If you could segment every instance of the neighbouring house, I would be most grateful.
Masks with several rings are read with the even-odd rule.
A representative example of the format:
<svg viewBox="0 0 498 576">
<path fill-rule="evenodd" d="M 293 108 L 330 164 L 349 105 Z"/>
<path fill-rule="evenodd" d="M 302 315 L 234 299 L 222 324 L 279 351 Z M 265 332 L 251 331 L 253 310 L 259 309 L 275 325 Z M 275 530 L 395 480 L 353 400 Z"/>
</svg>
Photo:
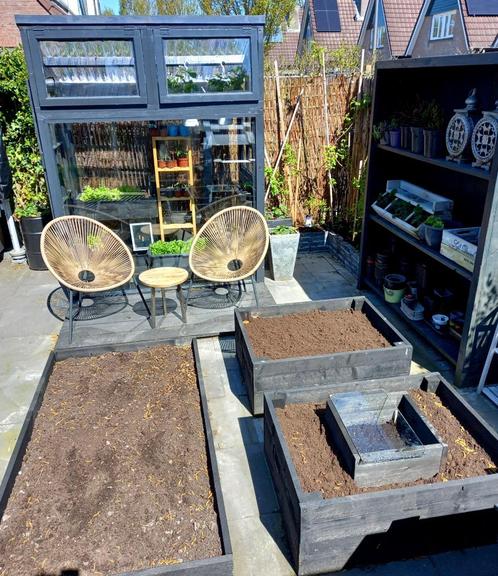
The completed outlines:
<svg viewBox="0 0 498 576">
<path fill-rule="evenodd" d="M 343 45 L 353 45 L 357 43 L 360 31 L 363 11 L 366 6 L 366 0 L 306 0 L 304 7 L 297 51 L 302 54 L 311 41 L 328 50 L 334 50 Z"/>
<path fill-rule="evenodd" d="M 366 61 L 371 63 L 375 52 L 375 60 L 384 60 L 404 56 L 419 14 L 425 0 L 370 0 L 367 5 L 359 38 L 358 43 L 361 48 L 365 49 Z"/>
<path fill-rule="evenodd" d="M 419 15 L 410 41 L 407 48 L 406 55 L 416 57 L 462 54 L 497 47 L 498 41 L 498 1 L 482 0 L 425 0 Z"/>
<path fill-rule="evenodd" d="M 40 15 L 95 15 L 100 14 L 99 0 L 16 0 L 13 2 L 10 0 L 0 0 L 0 47 L 16 47 L 20 42 L 20 38 L 19 31 L 15 23 L 14 18 L 15 14 Z"/>
<path fill-rule="evenodd" d="M 267 54 L 268 59 L 272 64 L 276 59 L 280 67 L 285 68 L 291 67 L 295 62 L 300 34 L 303 11 L 303 7 L 297 6 L 289 18 L 283 30 L 280 30 L 272 40 L 273 40 Z"/>
</svg>

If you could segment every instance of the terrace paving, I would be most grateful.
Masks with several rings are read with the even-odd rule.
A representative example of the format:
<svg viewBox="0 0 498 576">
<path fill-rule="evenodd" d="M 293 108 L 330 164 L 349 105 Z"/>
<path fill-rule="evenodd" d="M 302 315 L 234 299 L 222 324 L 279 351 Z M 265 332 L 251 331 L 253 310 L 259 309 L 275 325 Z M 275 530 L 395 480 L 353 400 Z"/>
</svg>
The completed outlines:
<svg viewBox="0 0 498 576">
<path fill-rule="evenodd" d="M 250 415 L 247 396 L 234 354 L 234 342 L 232 336 L 216 336 L 199 339 L 202 372 L 206 385 L 208 402 L 234 554 L 235 576 L 255 575 L 284 576 L 293 574 L 275 493 L 263 453 L 263 421 Z M 57 284 L 48 272 L 33 272 L 23 266 L 13 265 L 6 258 L 0 265 L 0 440 L 0 479 L 3 474 L 45 362 L 56 341 L 62 322 L 49 312 L 46 299 L 57 313 L 57 302 L 62 300 Z M 197 321 L 203 326 L 194 330 L 184 328 L 176 314 L 174 302 L 168 301 L 171 311 L 158 330 L 152 331 L 141 311 L 137 296 L 133 295 L 110 316 L 76 323 L 73 347 L 104 343 L 111 349 L 120 343 L 137 339 L 151 341 L 172 337 L 179 342 L 200 334 L 199 329 L 209 330 L 210 335 L 233 330 L 233 309 L 219 311 L 207 310 L 189 308 L 189 324 Z M 259 290 L 262 304 L 280 303 L 359 295 L 354 277 L 324 251 L 299 255 L 294 280 L 288 282 L 265 281 L 266 287 Z M 496 576 L 497 546 L 487 546 L 374 567 L 353 569 L 345 572 L 352 576 L 367 574 L 382 576 L 440 576 L 450 573 L 454 576 Z M 414 333 L 375 296 L 369 296 L 381 311 L 405 333 L 414 346 L 414 361 L 411 371 L 438 370 L 452 381 L 452 367 Z M 465 395 L 498 430 L 498 411 L 485 399 L 467 390 Z M 65 324 L 57 347 L 62 351 L 67 347 L 67 327 Z M 242 304 L 253 304 L 253 297 L 249 287 Z"/>
</svg>

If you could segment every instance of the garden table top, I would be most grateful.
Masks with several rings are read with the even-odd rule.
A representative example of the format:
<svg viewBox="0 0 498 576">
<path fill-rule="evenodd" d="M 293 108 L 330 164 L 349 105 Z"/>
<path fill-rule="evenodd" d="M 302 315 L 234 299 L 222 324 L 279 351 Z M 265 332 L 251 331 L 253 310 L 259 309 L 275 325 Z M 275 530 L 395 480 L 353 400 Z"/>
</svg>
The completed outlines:
<svg viewBox="0 0 498 576">
<path fill-rule="evenodd" d="M 162 289 L 180 285 L 188 279 L 188 273 L 184 268 L 170 267 L 159 267 L 157 268 L 153 268 L 140 273 L 139 277 L 139 281 L 146 286 L 150 288 Z"/>
</svg>

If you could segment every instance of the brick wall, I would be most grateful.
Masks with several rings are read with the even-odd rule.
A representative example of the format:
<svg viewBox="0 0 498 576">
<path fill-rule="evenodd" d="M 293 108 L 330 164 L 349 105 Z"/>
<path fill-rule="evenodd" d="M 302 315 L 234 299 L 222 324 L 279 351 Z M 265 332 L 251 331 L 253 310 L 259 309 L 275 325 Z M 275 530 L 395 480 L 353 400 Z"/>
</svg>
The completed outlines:
<svg viewBox="0 0 498 576">
<path fill-rule="evenodd" d="M 20 36 L 14 17 L 16 14 L 39 15 L 45 15 L 50 14 L 57 15 L 64 14 L 64 12 L 48 0 L 0 0 L 0 47 L 16 47 L 20 42 Z"/>
</svg>

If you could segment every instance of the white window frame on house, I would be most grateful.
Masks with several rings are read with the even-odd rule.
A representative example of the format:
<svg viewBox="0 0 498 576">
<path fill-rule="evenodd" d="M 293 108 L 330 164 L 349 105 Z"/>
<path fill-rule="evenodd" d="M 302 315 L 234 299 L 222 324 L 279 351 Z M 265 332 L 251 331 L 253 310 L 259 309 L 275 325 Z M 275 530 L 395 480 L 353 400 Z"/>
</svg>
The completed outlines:
<svg viewBox="0 0 498 576">
<path fill-rule="evenodd" d="M 430 40 L 436 40 L 449 39 L 453 38 L 453 33 L 455 22 L 456 11 L 451 11 L 432 15 Z"/>
<path fill-rule="evenodd" d="M 385 30 L 386 32 L 385 26 L 378 26 L 377 29 L 377 42 L 375 48 L 376 49 L 380 49 L 384 47 L 383 41 L 385 36 Z M 374 34 L 375 28 L 371 28 L 370 31 L 370 50 L 374 50 Z"/>
</svg>

